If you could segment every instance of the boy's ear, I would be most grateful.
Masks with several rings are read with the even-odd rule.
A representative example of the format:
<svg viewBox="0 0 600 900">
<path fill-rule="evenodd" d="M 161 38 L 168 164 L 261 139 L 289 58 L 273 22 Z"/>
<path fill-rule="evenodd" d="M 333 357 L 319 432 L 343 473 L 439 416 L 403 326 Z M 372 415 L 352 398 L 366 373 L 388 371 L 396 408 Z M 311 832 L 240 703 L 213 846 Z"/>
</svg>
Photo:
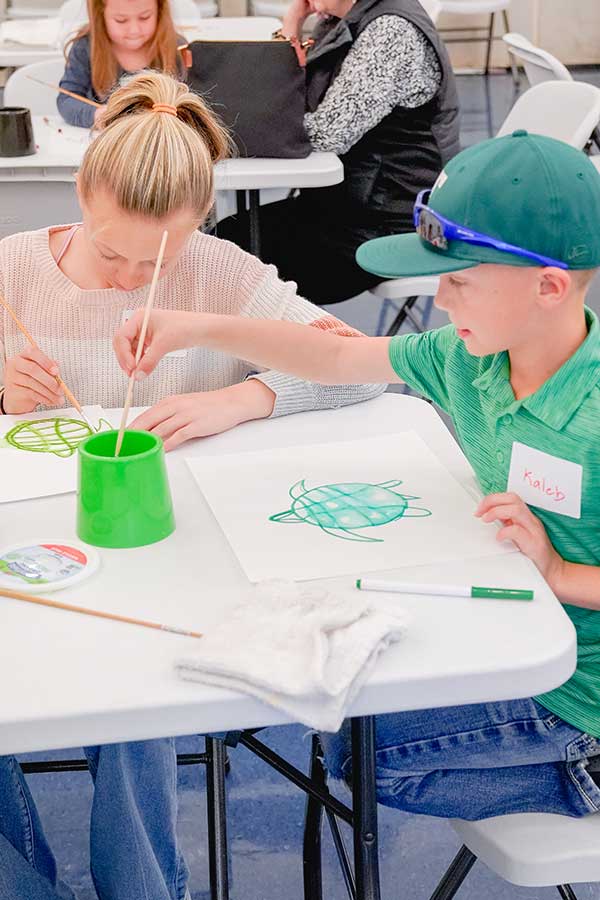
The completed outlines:
<svg viewBox="0 0 600 900">
<path fill-rule="evenodd" d="M 545 267 L 539 271 L 538 282 L 538 302 L 543 306 L 547 308 L 554 307 L 564 300 L 571 291 L 572 287 L 572 278 L 568 271 L 555 267 Z"/>
</svg>

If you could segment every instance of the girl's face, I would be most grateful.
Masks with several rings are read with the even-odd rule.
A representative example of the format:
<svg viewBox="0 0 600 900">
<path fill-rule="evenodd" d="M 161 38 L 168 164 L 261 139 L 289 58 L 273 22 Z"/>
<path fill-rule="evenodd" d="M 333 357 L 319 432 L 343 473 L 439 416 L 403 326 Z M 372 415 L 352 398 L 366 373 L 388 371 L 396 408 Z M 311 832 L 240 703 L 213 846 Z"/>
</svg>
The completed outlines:
<svg viewBox="0 0 600 900">
<path fill-rule="evenodd" d="M 161 269 L 161 277 L 174 268 L 190 237 L 198 226 L 197 213 L 191 209 L 180 209 L 161 220 L 125 213 L 117 204 L 112 194 L 106 191 L 99 191 L 85 201 L 80 196 L 80 202 L 83 214 L 83 230 L 87 249 L 98 273 L 110 288 L 127 291 L 133 291 L 150 283 L 164 230 L 169 232 Z"/>
<path fill-rule="evenodd" d="M 153 39 L 157 27 L 158 11 L 157 0 L 105 0 L 104 7 L 104 20 L 109 38 L 115 47 L 121 50 L 130 52 L 142 49 Z"/>
</svg>

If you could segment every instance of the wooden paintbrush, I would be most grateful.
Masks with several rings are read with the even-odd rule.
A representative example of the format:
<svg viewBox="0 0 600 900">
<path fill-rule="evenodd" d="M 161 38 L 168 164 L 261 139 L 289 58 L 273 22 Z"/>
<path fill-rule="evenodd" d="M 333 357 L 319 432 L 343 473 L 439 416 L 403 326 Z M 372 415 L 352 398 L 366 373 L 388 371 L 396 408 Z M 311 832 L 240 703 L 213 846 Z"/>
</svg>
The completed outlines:
<svg viewBox="0 0 600 900">
<path fill-rule="evenodd" d="M 90 105 L 96 108 L 100 108 L 102 104 L 87 98 L 61 87 L 61 86 L 46 82 L 30 75 L 25 75 L 28 79 L 38 84 L 46 87 L 68 96 L 83 103 Z"/>
<path fill-rule="evenodd" d="M 156 262 L 151 284 L 146 304 L 144 316 L 140 333 L 135 358 L 135 365 L 136 369 L 142 355 L 147 328 L 152 309 L 163 257 L 168 237 L 168 233 L 165 229 L 163 233 L 160 247 Z M 133 373 L 129 380 L 128 388 L 118 433 L 115 451 L 115 456 L 119 456 L 121 449 L 128 416 L 131 405 L 135 380 Z"/>
<path fill-rule="evenodd" d="M 0 304 L 4 307 L 28 342 L 36 349 L 41 349 L 28 330 L 19 319 L 12 308 L 2 296 L 0 296 Z M 69 401 L 86 422 L 94 432 L 96 429 L 88 419 L 79 403 L 60 376 L 54 376 Z"/>
<path fill-rule="evenodd" d="M 203 634 L 174 626 L 170 626 L 141 619 L 91 609 L 71 604 L 50 600 L 46 598 L 10 589 L 0 588 L 0 597 L 9 598 L 49 607 L 117 621 L 196 638 L 201 638 Z"/>
</svg>

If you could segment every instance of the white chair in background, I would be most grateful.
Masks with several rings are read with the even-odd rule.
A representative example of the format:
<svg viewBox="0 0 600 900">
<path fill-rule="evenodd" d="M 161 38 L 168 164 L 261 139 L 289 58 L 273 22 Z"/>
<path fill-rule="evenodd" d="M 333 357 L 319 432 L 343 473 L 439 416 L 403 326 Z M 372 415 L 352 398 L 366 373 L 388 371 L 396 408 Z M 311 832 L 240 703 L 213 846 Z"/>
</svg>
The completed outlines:
<svg viewBox="0 0 600 900">
<path fill-rule="evenodd" d="M 58 92 L 29 80 L 28 76 L 32 76 L 46 82 L 53 84 L 58 84 L 64 72 L 65 61 L 63 55 L 58 55 L 54 58 L 31 64 L 15 70 L 8 80 L 4 89 L 4 106 L 20 106 L 30 108 L 32 115 L 57 115 L 56 101 Z"/>
<path fill-rule="evenodd" d="M 579 149 L 583 149 L 590 139 L 600 119 L 600 88 L 586 82 L 568 81 L 545 81 L 531 88 L 519 97 L 498 132 L 498 138 L 520 128 L 561 140 Z"/>
<path fill-rule="evenodd" d="M 546 81 L 531 88 L 519 97 L 500 128 L 496 136 L 501 137 L 520 129 L 561 140 L 579 149 L 583 149 L 589 141 L 600 119 L 600 89 L 588 83 L 572 81 Z M 383 281 L 368 292 L 383 300 L 376 333 L 380 335 L 384 333 L 386 315 L 391 309 L 397 313 L 391 325 L 384 334 L 395 335 L 407 318 L 418 332 L 427 328 L 431 304 L 427 301 L 420 321 L 416 319 L 414 307 L 420 298 L 429 298 L 437 292 L 437 279 L 429 277 L 417 278 L 400 278 Z M 600 167 L 595 161 L 600 160 L 599 156 L 590 158 L 600 171 Z"/>
<path fill-rule="evenodd" d="M 441 28 L 440 31 L 446 43 L 463 43 L 486 42 L 487 46 L 484 70 L 484 75 L 489 73 L 493 42 L 498 38 L 494 35 L 495 27 L 495 18 L 498 13 L 502 14 L 505 32 L 510 32 L 508 13 L 511 0 L 439 0 L 437 6 L 439 7 L 438 14 L 448 14 L 466 16 L 489 16 L 487 30 L 482 26 L 472 26 Z M 445 37 L 446 34 L 460 34 L 485 31 L 485 36 L 464 37 L 458 36 Z M 518 75 L 516 69 L 513 65 L 513 78 L 518 85 Z"/>
<path fill-rule="evenodd" d="M 463 845 L 431 897 L 431 900 L 452 900 L 478 858 L 498 875 L 512 884 L 529 887 L 556 887 L 563 900 L 577 900 L 571 884 L 586 882 L 600 882 L 600 814 L 579 818 L 550 814 L 529 813 L 499 816 L 476 822 L 449 820 Z"/>
<path fill-rule="evenodd" d="M 502 39 L 507 46 L 509 52 L 516 62 L 522 64 L 528 81 L 532 86 L 548 80 L 573 81 L 573 77 L 567 68 L 555 57 L 547 51 L 537 47 L 521 34 L 510 32 L 504 35 Z"/>
<path fill-rule="evenodd" d="M 530 85 L 534 85 L 550 80 L 573 81 L 573 76 L 563 63 L 547 51 L 535 46 L 525 36 L 515 33 L 504 34 L 503 39 L 508 48 L 509 52 L 516 62 L 522 64 L 527 78 Z M 591 136 L 594 143 L 600 150 L 600 130 L 597 125 Z M 596 167 L 600 169 L 600 157 L 594 156 L 592 161 Z"/>
</svg>

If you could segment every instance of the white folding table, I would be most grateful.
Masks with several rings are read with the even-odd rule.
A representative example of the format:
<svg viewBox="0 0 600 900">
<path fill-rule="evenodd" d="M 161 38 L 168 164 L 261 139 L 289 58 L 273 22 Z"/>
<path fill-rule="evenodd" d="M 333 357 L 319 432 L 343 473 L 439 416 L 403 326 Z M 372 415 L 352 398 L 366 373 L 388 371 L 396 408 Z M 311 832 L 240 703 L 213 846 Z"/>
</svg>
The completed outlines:
<svg viewBox="0 0 600 900">
<path fill-rule="evenodd" d="M 0 657 L 0 682 L 11 686 L 0 701 L 0 753 L 12 753 L 167 736 L 245 729 L 287 722 L 285 714 L 246 695 L 177 679 L 174 662 L 194 651 L 195 640 L 3 599 L 0 608 L 3 648 Z M 561 684 L 572 674 L 576 661 L 576 638 L 572 624 L 532 563 L 518 553 L 401 570 L 403 580 L 477 583 L 535 588 L 535 601 L 527 603 L 404 595 L 397 600 L 410 616 L 405 637 L 386 651 L 349 711 L 353 719 L 354 812 L 345 817 L 353 824 L 357 897 L 378 900 L 377 819 L 374 780 L 374 716 L 378 713 L 532 696 Z M 61 593 L 59 598 L 96 608 L 207 631 L 250 587 L 231 549 L 185 464 L 185 457 L 353 439 L 358 435 L 384 435 L 414 429 L 466 489 L 474 490 L 474 475 L 452 437 L 430 404 L 410 396 L 388 394 L 374 400 L 335 411 L 310 412 L 279 419 L 247 423 L 227 433 L 187 444 L 167 456 L 177 524 L 174 534 L 159 544 L 131 550 L 101 550 L 102 568 L 93 578 Z M 6 546 L 20 540 L 74 538 L 76 497 L 72 494 L 0 506 L 0 542 Z M 223 853 L 214 862 L 221 886 L 212 896 L 227 897 L 226 857 Z M 211 822 L 221 834 L 216 847 L 224 846 L 224 819 Z"/>
<path fill-rule="evenodd" d="M 177 31 L 190 41 L 197 39 L 238 39 L 257 40 L 268 39 L 273 32 L 281 26 L 280 19 L 273 17 L 206 17 L 193 24 L 176 23 Z M 63 52 L 58 43 L 60 24 L 57 16 L 50 16 L 43 19 L 28 19 L 18 23 L 18 27 L 23 31 L 23 41 L 27 33 L 34 30 L 42 36 L 47 34 L 46 43 L 38 41 L 34 44 L 21 43 L 14 40 L 0 40 L 0 68 L 14 68 L 53 58 Z M 12 21 L 8 27 L 14 31 L 16 24 Z"/>
</svg>

